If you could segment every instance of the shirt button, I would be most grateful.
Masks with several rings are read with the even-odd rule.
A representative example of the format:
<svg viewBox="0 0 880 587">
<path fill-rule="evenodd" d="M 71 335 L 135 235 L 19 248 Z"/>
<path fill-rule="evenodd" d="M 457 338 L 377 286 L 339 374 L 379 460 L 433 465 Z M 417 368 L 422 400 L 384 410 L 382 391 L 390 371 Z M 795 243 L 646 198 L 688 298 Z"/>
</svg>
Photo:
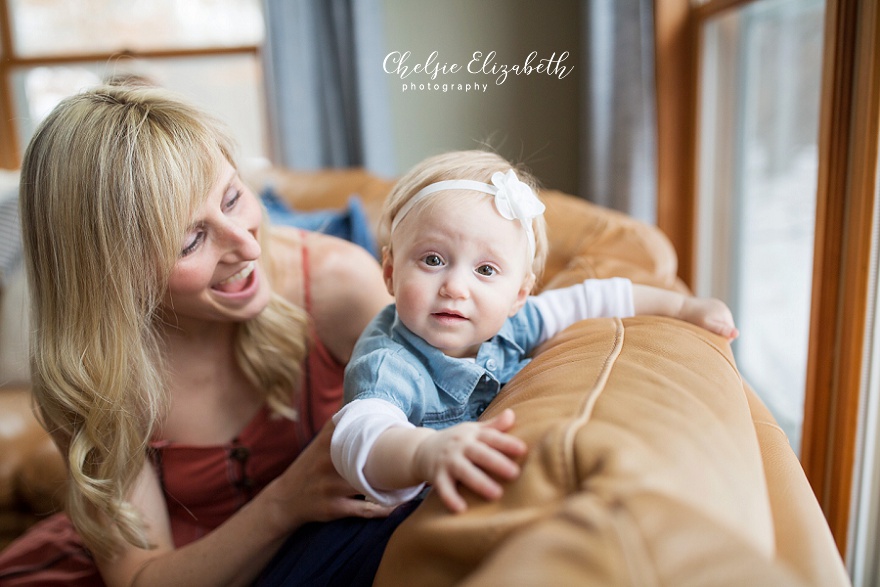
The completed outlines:
<svg viewBox="0 0 880 587">
<path fill-rule="evenodd" d="M 493 359 L 489 359 L 486 363 L 486 369 L 490 371 L 494 371 L 497 367 L 497 362 Z"/>
<path fill-rule="evenodd" d="M 249 456 L 249 449 L 244 446 L 236 446 L 231 449 L 230 453 L 230 457 L 234 460 L 238 461 L 243 462 L 247 460 Z"/>
</svg>

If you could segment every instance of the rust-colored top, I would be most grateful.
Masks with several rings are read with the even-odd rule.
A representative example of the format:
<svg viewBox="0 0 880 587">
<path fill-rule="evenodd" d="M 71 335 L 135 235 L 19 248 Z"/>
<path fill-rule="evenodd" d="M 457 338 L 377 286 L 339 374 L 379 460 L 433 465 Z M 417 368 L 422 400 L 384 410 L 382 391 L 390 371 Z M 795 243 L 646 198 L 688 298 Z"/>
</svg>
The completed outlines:
<svg viewBox="0 0 880 587">
<path fill-rule="evenodd" d="M 152 443 L 150 456 L 160 478 L 169 512 L 175 544 L 179 547 L 200 538 L 221 524 L 282 472 L 296 457 L 322 426 L 340 408 L 342 399 L 344 365 L 339 364 L 317 337 L 312 327 L 310 349 L 304 368 L 303 394 L 299 394 L 298 411 L 299 419 L 295 422 L 272 414 L 268 406 L 263 406 L 236 438 L 223 445 L 201 446 L 185 445 L 162 441 Z M 304 305 L 307 312 L 311 311 L 309 254 L 303 238 L 302 255 Z"/>
<path fill-rule="evenodd" d="M 318 339 L 312 329 L 311 346 L 304 368 L 304 379 L 298 407 L 299 419 L 295 422 L 275 415 L 264 405 L 234 440 L 221 445 L 201 446 L 178 444 L 162 440 L 151 443 L 150 458 L 158 473 L 165 495 L 175 545 L 180 547 L 201 537 L 224 522 L 288 466 L 341 405 L 344 368 Z M 94 564 L 66 514 L 60 513 L 32 527 L 25 535 L 0 553 L 0 581 L 5 586 L 60 584 L 80 587 L 104 585 Z M 308 249 L 303 245 L 303 274 L 305 309 L 310 312 L 311 303 Z"/>
</svg>

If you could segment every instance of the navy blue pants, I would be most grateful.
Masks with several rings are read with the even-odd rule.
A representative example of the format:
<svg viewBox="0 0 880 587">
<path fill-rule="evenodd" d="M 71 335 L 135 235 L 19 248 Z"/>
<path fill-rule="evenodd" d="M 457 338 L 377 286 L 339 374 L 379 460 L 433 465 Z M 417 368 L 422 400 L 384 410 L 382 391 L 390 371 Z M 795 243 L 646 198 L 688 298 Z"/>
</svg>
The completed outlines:
<svg viewBox="0 0 880 587">
<path fill-rule="evenodd" d="M 379 519 L 348 518 L 326 523 L 311 523 L 304 526 L 290 536 L 254 584 L 258 587 L 266 587 L 288 585 L 302 587 L 318 587 L 335 586 L 344 587 L 371 586 L 387 543 L 395 529 L 419 504 L 420 499 L 398 506 L 387 518 Z"/>
</svg>

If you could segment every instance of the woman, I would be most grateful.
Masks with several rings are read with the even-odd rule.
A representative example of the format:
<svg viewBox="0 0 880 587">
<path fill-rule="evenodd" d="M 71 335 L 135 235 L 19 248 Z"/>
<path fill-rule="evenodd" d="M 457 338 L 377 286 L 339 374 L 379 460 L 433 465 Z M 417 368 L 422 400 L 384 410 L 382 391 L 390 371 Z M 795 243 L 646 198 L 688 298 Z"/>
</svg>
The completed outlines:
<svg viewBox="0 0 880 587">
<path fill-rule="evenodd" d="M 108 585 L 249 584 L 292 532 L 308 522 L 351 517 L 384 517 L 389 511 L 354 497 L 354 492 L 335 472 L 328 454 L 330 432 L 321 426 L 339 406 L 343 367 L 362 328 L 389 301 L 377 263 L 364 251 L 341 240 L 265 225 L 259 201 L 236 174 L 229 137 L 210 117 L 159 89 L 105 86 L 67 99 L 39 126 L 25 154 L 21 180 L 21 212 L 32 303 L 32 376 L 38 410 L 69 468 L 66 517 L 55 517 L 0 554 L 0 578 L 44 584 L 49 570 L 70 568 L 64 581 L 98 582 L 95 565 Z M 46 559 L 50 552 L 60 557 L 60 566 Z M 78 547 L 81 541 L 94 558 L 94 563 Z"/>
</svg>

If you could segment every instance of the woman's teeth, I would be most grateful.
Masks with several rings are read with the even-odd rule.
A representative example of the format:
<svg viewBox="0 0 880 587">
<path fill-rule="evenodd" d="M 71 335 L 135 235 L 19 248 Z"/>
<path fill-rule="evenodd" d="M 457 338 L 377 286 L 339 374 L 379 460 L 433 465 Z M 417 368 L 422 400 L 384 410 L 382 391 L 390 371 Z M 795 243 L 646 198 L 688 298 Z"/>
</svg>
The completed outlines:
<svg viewBox="0 0 880 587">
<path fill-rule="evenodd" d="M 230 291 L 230 286 L 244 280 L 251 275 L 254 270 L 256 265 L 255 261 L 251 261 L 240 271 L 213 286 L 220 291 Z"/>
</svg>

